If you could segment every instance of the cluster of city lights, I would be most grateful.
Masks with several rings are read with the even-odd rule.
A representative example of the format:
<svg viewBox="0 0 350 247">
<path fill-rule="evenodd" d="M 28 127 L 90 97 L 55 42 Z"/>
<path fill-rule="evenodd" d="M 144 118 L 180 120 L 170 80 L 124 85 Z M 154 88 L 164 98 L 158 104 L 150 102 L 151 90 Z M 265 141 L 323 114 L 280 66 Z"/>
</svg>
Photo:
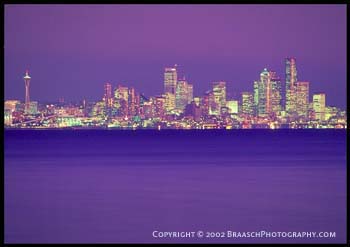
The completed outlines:
<svg viewBox="0 0 350 247">
<path fill-rule="evenodd" d="M 66 103 L 62 100 L 56 103 L 42 104 L 36 101 L 30 101 L 29 92 L 31 78 L 27 70 L 24 77 L 25 87 L 25 103 L 18 100 L 5 100 L 5 128 L 97 128 L 140 129 L 144 128 L 157 129 L 240 129 L 263 128 L 275 129 L 282 128 L 347 128 L 346 119 L 346 112 L 336 107 L 326 105 L 326 93 L 317 93 L 312 95 L 311 100 L 309 94 L 310 82 L 297 80 L 296 58 L 285 58 L 285 93 L 282 93 L 282 81 L 275 71 L 263 69 L 258 80 L 253 82 L 252 91 L 242 92 L 237 99 L 227 97 L 225 81 L 212 82 L 210 90 L 200 97 L 193 95 L 193 85 L 184 78 L 179 78 L 177 66 L 164 69 L 164 94 L 148 97 L 135 91 L 133 87 L 118 84 L 114 89 L 110 82 L 104 83 L 104 93 L 102 99 L 97 102 L 88 102 L 84 100 L 79 103 Z"/>
</svg>

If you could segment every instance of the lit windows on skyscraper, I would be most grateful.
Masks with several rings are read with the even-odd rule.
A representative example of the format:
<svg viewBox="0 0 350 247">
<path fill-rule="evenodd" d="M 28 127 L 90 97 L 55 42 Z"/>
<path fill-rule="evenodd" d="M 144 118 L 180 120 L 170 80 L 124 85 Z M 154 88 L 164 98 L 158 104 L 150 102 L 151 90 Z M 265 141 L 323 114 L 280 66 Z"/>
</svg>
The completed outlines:
<svg viewBox="0 0 350 247">
<path fill-rule="evenodd" d="M 179 80 L 177 84 L 176 91 L 176 109 L 183 111 L 188 103 L 189 100 L 188 99 L 189 94 L 188 89 L 188 85 L 187 81 L 183 80 Z"/>
<path fill-rule="evenodd" d="M 189 84 L 187 85 L 188 89 L 188 104 L 190 104 L 193 100 L 193 84 Z"/>
<path fill-rule="evenodd" d="M 254 102 L 256 110 L 257 115 L 261 117 L 265 117 L 271 114 L 275 115 L 279 115 L 281 110 L 281 82 L 274 71 L 269 71 L 265 68 L 260 74 L 260 81 L 254 81 Z"/>
<path fill-rule="evenodd" d="M 117 115 L 121 117 L 127 117 L 128 115 L 129 92 L 128 87 L 123 87 L 125 86 L 118 85 L 116 89 L 115 90 L 115 95 L 114 93 L 115 99 L 115 100 L 117 103 L 118 107 L 117 111 Z"/>
<path fill-rule="evenodd" d="M 106 84 L 105 82 L 104 89 L 104 99 L 106 108 L 111 108 L 113 104 L 112 91 L 112 87 L 111 83 L 107 82 Z"/>
<path fill-rule="evenodd" d="M 174 110 L 176 105 L 175 102 L 176 102 L 175 99 L 175 94 L 170 93 L 166 93 L 164 94 L 165 102 L 165 107 L 166 113 L 170 113 Z"/>
<path fill-rule="evenodd" d="M 201 103 L 200 103 L 202 114 L 205 116 L 209 116 L 210 114 L 210 104 L 212 96 L 212 93 L 213 92 L 209 91 L 205 93 L 201 99 Z"/>
<path fill-rule="evenodd" d="M 250 92 L 242 92 L 242 105 L 241 112 L 244 114 L 249 115 L 253 115 L 254 111 L 253 105 L 254 107 L 253 98 L 253 94 Z"/>
<path fill-rule="evenodd" d="M 128 88 L 128 115 L 131 116 L 135 116 L 136 114 L 137 107 L 136 102 L 136 96 L 135 89 L 133 87 L 129 87 L 131 88 Z"/>
<path fill-rule="evenodd" d="M 213 93 L 213 101 L 215 102 L 210 102 L 211 106 L 210 109 L 211 115 L 220 115 L 221 110 L 221 107 L 226 107 L 226 82 L 222 81 L 218 81 L 220 82 L 214 82 L 212 83 L 213 87 L 212 91 Z"/>
<path fill-rule="evenodd" d="M 296 109 L 298 116 L 307 117 L 308 117 L 309 103 L 309 82 L 297 82 L 296 85 Z"/>
<path fill-rule="evenodd" d="M 270 110 L 269 112 L 273 114 L 275 116 L 279 116 L 282 110 L 282 87 L 281 80 L 276 74 L 276 72 L 272 71 L 270 71 L 270 95 L 269 99 L 271 103 L 270 104 Z"/>
<path fill-rule="evenodd" d="M 165 117 L 166 105 L 166 98 L 163 96 L 158 96 L 156 97 L 155 98 L 155 117 L 157 117 L 163 119 Z"/>
<path fill-rule="evenodd" d="M 164 93 L 170 93 L 175 95 L 176 91 L 177 79 L 177 72 L 176 67 L 172 68 L 165 68 L 164 77 Z"/>
<path fill-rule="evenodd" d="M 324 93 L 313 94 L 313 108 L 315 115 L 315 119 L 318 120 L 324 121 L 325 119 L 325 113 L 326 101 L 326 97 Z"/>
<path fill-rule="evenodd" d="M 297 75 L 296 62 L 295 58 L 286 58 L 285 62 L 286 68 L 285 66 L 286 76 L 286 87 L 285 92 L 286 90 L 286 95 L 285 100 L 286 104 L 285 108 L 286 112 L 290 114 L 295 112 L 296 110 L 296 89 Z"/>
<path fill-rule="evenodd" d="M 228 100 L 230 101 L 226 101 L 226 106 L 228 109 L 228 113 L 233 114 L 238 114 L 238 101 L 236 100 Z"/>
</svg>

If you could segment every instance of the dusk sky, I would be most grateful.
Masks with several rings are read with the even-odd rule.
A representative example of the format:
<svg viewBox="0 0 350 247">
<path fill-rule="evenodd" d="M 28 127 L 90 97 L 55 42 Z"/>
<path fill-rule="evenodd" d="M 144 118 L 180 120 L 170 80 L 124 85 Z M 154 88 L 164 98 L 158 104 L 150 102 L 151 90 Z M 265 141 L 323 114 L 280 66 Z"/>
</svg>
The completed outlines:
<svg viewBox="0 0 350 247">
<path fill-rule="evenodd" d="M 102 99 L 104 82 L 111 82 L 113 86 L 120 84 L 127 86 L 134 86 L 136 90 L 149 96 L 163 93 L 163 75 L 164 67 L 178 64 L 190 83 L 194 84 L 194 96 L 200 96 L 210 88 L 210 81 L 227 80 L 228 96 L 238 98 L 240 91 L 253 91 L 253 81 L 259 79 L 259 74 L 265 67 L 277 72 L 284 82 L 284 59 L 289 56 L 296 58 L 299 81 L 310 81 L 310 92 L 326 92 L 326 105 L 334 105 L 344 109 L 346 105 L 346 5 L 5 5 L 5 99 L 17 99 L 24 101 L 25 91 L 23 77 L 26 69 L 29 69 L 32 79 L 30 87 L 30 100 L 43 101 L 57 101 L 59 97 L 64 97 L 65 101 L 86 99 L 90 101 Z"/>
</svg>

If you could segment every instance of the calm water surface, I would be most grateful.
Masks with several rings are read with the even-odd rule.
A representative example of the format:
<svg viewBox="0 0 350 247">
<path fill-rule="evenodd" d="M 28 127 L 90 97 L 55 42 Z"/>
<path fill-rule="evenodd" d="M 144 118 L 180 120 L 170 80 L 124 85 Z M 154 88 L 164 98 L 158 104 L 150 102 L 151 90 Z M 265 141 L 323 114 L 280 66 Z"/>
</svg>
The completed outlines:
<svg viewBox="0 0 350 247">
<path fill-rule="evenodd" d="M 275 243 L 344 243 L 346 239 L 346 132 L 339 130 L 292 130 L 188 131 L 159 131 L 69 130 L 5 130 L 5 243 L 137 243 L 166 242 L 170 243 L 189 242 Z M 152 231 L 199 231 L 287 231 L 336 232 L 336 238 L 172 238 L 152 238 Z"/>
</svg>

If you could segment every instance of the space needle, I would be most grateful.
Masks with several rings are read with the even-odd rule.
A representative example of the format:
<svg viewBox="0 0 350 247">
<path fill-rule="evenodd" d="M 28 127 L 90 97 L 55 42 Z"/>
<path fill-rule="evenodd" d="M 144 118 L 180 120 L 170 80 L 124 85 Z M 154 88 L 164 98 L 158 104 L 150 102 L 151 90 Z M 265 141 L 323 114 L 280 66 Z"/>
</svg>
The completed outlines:
<svg viewBox="0 0 350 247">
<path fill-rule="evenodd" d="M 25 111 L 27 114 L 29 110 L 30 100 L 29 93 L 29 89 L 31 77 L 29 75 L 29 71 L 27 70 L 26 69 L 26 73 L 24 77 L 25 87 Z"/>
</svg>

